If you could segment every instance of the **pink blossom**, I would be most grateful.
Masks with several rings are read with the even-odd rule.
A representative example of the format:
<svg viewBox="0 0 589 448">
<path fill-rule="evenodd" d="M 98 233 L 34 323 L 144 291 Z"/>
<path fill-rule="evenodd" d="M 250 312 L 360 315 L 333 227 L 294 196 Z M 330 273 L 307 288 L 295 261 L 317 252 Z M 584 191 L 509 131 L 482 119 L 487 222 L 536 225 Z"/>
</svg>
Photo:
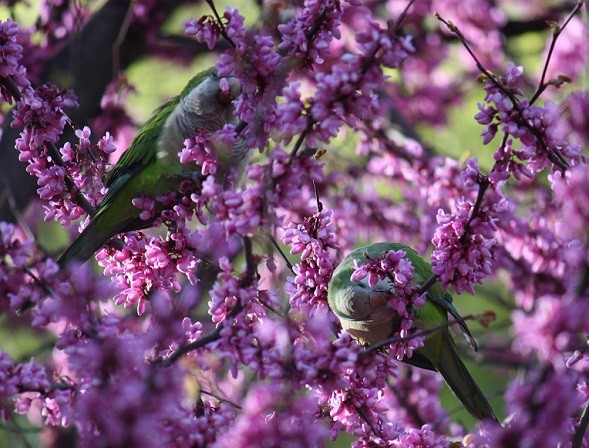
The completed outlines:
<svg viewBox="0 0 589 448">
<path fill-rule="evenodd" d="M 574 432 L 575 423 L 573 415 L 581 401 L 574 387 L 574 381 L 569 373 L 565 371 L 559 373 L 553 372 L 531 371 L 525 382 L 516 379 L 511 382 L 505 394 L 508 410 L 513 416 L 510 422 L 502 427 L 498 425 L 487 425 L 479 432 L 480 437 L 475 441 L 479 444 L 486 444 L 490 446 L 503 446 L 516 439 L 521 446 L 553 447 L 568 442 Z"/>
<path fill-rule="evenodd" d="M 15 74 L 19 59 L 22 59 L 22 46 L 16 43 L 16 37 L 19 32 L 19 25 L 8 18 L 5 22 L 0 22 L 0 40 L 1 44 L 0 51 L 0 76 L 5 78 Z"/>
<path fill-rule="evenodd" d="M 244 401 L 243 413 L 238 417 L 232 430 L 220 437 L 219 446 L 223 447 L 246 446 L 256 446 L 262 439 L 267 445 L 278 446 L 301 447 L 322 446 L 327 435 L 327 429 L 315 419 L 319 411 L 310 394 L 299 396 L 292 395 L 289 390 L 278 383 L 266 384 L 251 389 Z"/>
<path fill-rule="evenodd" d="M 413 447 L 417 448 L 424 447 L 441 448 L 449 446 L 450 442 L 443 437 L 438 435 L 432 430 L 430 425 L 425 425 L 419 429 L 415 428 L 410 428 L 407 433 L 401 436 L 393 446 L 406 447 Z"/>
<path fill-rule="evenodd" d="M 548 295 L 536 298 L 534 311 L 529 313 L 522 310 L 515 311 L 512 318 L 515 337 L 513 346 L 515 350 L 525 355 L 533 354 L 539 358 L 542 362 L 553 365 L 555 369 L 565 369 L 566 358 L 562 355 L 574 344 L 576 334 L 587 331 L 585 321 L 582 316 L 587 312 L 584 300 L 577 297 L 557 297 Z"/>
<path fill-rule="evenodd" d="M 291 245 L 291 254 L 301 254 L 301 263 L 294 267 L 295 277 L 289 279 L 287 290 L 290 295 L 291 313 L 301 312 L 312 315 L 327 306 L 327 285 L 335 266 L 334 261 L 329 254 L 329 250 L 338 247 L 333 234 L 332 213 L 329 209 L 318 213 L 301 224 L 290 223 L 286 228 L 282 239 L 285 244 Z"/>
<path fill-rule="evenodd" d="M 288 50 L 292 56 L 304 60 L 308 60 L 320 64 L 330 56 L 329 44 L 334 38 L 338 40 L 341 36 L 338 26 L 342 11 L 339 2 L 330 0 L 324 2 L 312 0 L 308 0 L 300 12 L 286 24 L 281 24 L 277 27 L 282 36 L 278 49 L 283 51 Z M 319 29 L 312 35 L 309 42 L 308 30 L 319 24 Z"/>
<path fill-rule="evenodd" d="M 493 249 L 498 244 L 494 235 L 497 229 L 493 215 L 498 208 L 499 204 L 481 209 L 476 217 L 471 216 L 473 208 L 471 204 L 463 199 L 457 202 L 457 212 L 452 214 L 448 214 L 439 209 L 437 220 L 439 225 L 433 238 L 432 242 L 436 248 L 432 254 L 432 266 L 434 273 L 440 276 L 440 280 L 444 289 L 452 284 L 458 294 L 467 291 L 474 295 L 474 283 L 482 283 L 483 279 L 492 273 L 493 262 L 496 258 Z"/>
<path fill-rule="evenodd" d="M 0 350 L 0 395 L 4 398 L 0 403 L 2 403 L 2 412 L 4 416 L 5 409 L 4 405 L 5 399 L 17 394 L 18 390 L 19 378 L 15 372 L 16 367 L 15 363 L 11 360 L 7 354 Z"/>
<path fill-rule="evenodd" d="M 589 204 L 588 189 L 589 171 L 587 166 L 576 166 L 567 171 L 564 177 L 556 177 L 553 186 L 557 202 L 560 207 L 562 215 L 561 226 L 566 235 L 570 237 L 584 237 L 589 231 Z"/>
</svg>

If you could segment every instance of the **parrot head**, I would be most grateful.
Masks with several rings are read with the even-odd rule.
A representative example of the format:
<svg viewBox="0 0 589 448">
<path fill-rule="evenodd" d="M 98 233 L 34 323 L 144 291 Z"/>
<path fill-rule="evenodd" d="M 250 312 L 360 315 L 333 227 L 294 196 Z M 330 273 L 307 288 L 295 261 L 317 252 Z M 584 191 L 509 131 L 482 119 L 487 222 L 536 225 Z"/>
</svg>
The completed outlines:
<svg viewBox="0 0 589 448">
<path fill-rule="evenodd" d="M 191 80 L 181 94 L 179 107 L 182 113 L 187 115 L 187 121 L 200 127 L 204 127 L 211 131 L 220 129 L 226 124 L 237 125 L 238 117 L 234 115 L 234 108 L 232 102 L 239 96 L 241 89 L 239 81 L 234 76 L 219 77 L 217 68 L 212 68 L 199 75 Z"/>
<path fill-rule="evenodd" d="M 349 269 L 342 269 L 346 272 L 337 271 L 330 285 L 329 292 L 329 305 L 338 317 L 343 328 L 355 339 L 361 343 L 371 345 L 381 342 L 395 332 L 401 323 L 402 317 L 395 313 L 387 306 L 393 287 L 388 279 L 379 280 L 374 286 L 370 287 L 367 278 L 354 282 L 348 281 L 353 271 L 350 265 Z"/>
<path fill-rule="evenodd" d="M 219 77 L 217 67 L 213 67 L 198 74 L 191 79 L 180 94 L 163 107 L 161 112 L 166 118 L 159 140 L 158 149 L 158 158 L 166 165 L 178 164 L 178 153 L 184 145 L 184 141 L 194 136 L 199 130 L 210 134 L 221 129 L 227 124 L 236 126 L 240 119 L 234 114 L 235 110 L 233 102 L 241 92 L 240 82 L 234 76 Z M 216 152 L 222 164 L 226 163 L 230 164 L 233 152 L 231 148 L 224 148 Z M 247 155 L 247 150 L 242 152 Z"/>
</svg>

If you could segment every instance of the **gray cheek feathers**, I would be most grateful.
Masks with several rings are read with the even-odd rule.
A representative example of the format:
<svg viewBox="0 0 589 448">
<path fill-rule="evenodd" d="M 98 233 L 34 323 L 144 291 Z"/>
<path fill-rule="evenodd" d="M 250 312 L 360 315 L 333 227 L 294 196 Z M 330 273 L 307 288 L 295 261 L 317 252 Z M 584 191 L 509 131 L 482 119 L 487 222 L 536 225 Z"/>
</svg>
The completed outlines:
<svg viewBox="0 0 589 448">
<path fill-rule="evenodd" d="M 330 304 L 333 310 L 339 317 L 355 320 L 362 320 L 368 318 L 372 312 L 373 309 L 370 303 L 370 295 L 369 291 L 357 285 L 353 284 L 349 287 L 340 289 L 337 293 L 333 295 L 333 299 Z"/>
<path fill-rule="evenodd" d="M 341 326 L 353 337 L 362 343 L 375 344 L 391 336 L 399 324 L 399 317 L 393 310 L 388 307 L 388 301 L 392 295 L 388 281 L 380 281 L 371 288 L 364 280 L 356 283 L 352 283 L 347 287 L 341 288 L 329 298 L 330 307 L 339 318 Z"/>
<path fill-rule="evenodd" d="M 240 85 L 238 80 L 232 77 L 224 78 L 228 85 L 229 89 L 225 90 L 221 89 L 221 80 L 216 78 L 209 77 L 196 87 L 185 97 L 181 100 L 180 105 L 184 112 L 191 114 L 198 117 L 205 117 L 216 118 L 215 115 L 224 114 L 228 109 L 232 114 L 233 108 L 230 102 L 237 98 L 241 90 Z"/>
<path fill-rule="evenodd" d="M 165 162 L 177 163 L 177 154 L 182 149 L 185 139 L 192 137 L 199 128 L 213 132 L 221 129 L 225 123 L 235 124 L 238 119 L 233 114 L 234 109 L 231 103 L 239 94 L 241 89 L 238 81 L 234 78 L 226 78 L 229 86 L 229 91 L 220 90 L 220 80 L 209 77 L 196 87 L 182 99 L 166 121 L 159 143 L 158 157 Z"/>
</svg>

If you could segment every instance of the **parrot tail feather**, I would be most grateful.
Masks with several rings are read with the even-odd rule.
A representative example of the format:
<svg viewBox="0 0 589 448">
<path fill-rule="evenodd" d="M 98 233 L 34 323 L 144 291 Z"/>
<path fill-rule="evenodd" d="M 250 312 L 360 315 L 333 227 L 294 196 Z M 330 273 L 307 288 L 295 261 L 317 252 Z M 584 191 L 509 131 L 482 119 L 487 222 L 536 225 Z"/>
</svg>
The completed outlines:
<svg viewBox="0 0 589 448">
<path fill-rule="evenodd" d="M 101 228 L 101 218 L 91 220 L 87 227 L 83 231 L 66 250 L 57 261 L 61 270 L 70 262 L 76 260 L 83 263 L 92 257 L 94 253 L 110 240 L 113 236 L 119 233 L 119 225 L 115 229 L 111 226 L 105 228 Z"/>
<path fill-rule="evenodd" d="M 498 422 L 491 406 L 462 361 L 459 356 L 453 341 L 448 333 L 442 333 L 442 340 L 443 348 L 442 350 L 443 356 L 440 357 L 439 363 L 436 367 L 452 391 L 471 415 L 479 420 L 489 419 Z"/>
</svg>

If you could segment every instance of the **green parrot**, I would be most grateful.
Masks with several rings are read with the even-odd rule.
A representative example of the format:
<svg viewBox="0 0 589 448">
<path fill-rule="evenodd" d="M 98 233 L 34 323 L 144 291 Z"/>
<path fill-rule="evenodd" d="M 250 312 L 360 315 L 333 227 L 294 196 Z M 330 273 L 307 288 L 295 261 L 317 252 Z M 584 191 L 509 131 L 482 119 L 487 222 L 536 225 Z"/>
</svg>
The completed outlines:
<svg viewBox="0 0 589 448">
<path fill-rule="evenodd" d="M 231 76 L 224 78 L 226 83 L 221 84 L 222 78 L 217 75 L 217 69 L 213 67 L 198 74 L 189 81 L 179 96 L 173 98 L 157 110 L 152 117 L 143 127 L 108 175 L 104 183 L 108 189 L 89 224 L 57 261 L 61 268 L 74 259 L 84 262 L 113 237 L 118 234 L 150 227 L 155 219 L 143 221 L 139 216 L 142 211 L 131 203 L 133 199 L 143 195 L 153 199 L 170 191 L 177 191 L 183 181 L 190 179 L 201 182 L 200 173 L 187 171 L 189 167 L 180 163 L 178 153 L 182 150 L 184 140 L 195 136 L 198 131 L 214 132 L 223 128 L 225 124 L 237 124 L 239 118 L 234 115 L 233 100 L 237 98 L 241 90 L 238 80 Z M 242 172 L 249 159 L 249 151 L 240 143 L 231 148 L 216 148 L 219 164 L 216 181 L 223 183 L 232 169 Z"/>
<path fill-rule="evenodd" d="M 388 300 L 395 292 L 388 279 L 380 280 L 372 288 L 368 284 L 368 277 L 356 282 L 351 281 L 351 277 L 354 272 L 354 259 L 359 267 L 367 261 L 365 254 L 372 258 L 378 258 L 383 252 L 391 250 L 403 250 L 414 268 L 412 285 L 422 285 L 433 275 L 431 265 L 423 260 L 414 250 L 400 243 L 377 243 L 356 249 L 346 256 L 334 272 L 328 288 L 328 302 L 331 309 L 339 319 L 342 327 L 354 338 L 363 344 L 371 345 L 381 342 L 390 337 L 397 331 L 402 319 L 395 311 L 388 306 Z M 411 358 L 405 358 L 403 362 L 425 369 L 438 371 L 456 396 L 472 416 L 479 420 L 490 419 L 498 421 L 489 403 L 459 357 L 454 341 L 447 327 L 425 335 L 424 346 L 416 350 Z M 466 325 L 452 304 L 452 297 L 447 292 L 443 292 L 439 283 L 435 283 L 428 291 L 425 306 L 414 308 L 413 326 L 421 331 L 448 323 L 448 312 L 456 319 L 471 347 L 476 350 L 476 344 Z"/>
</svg>

